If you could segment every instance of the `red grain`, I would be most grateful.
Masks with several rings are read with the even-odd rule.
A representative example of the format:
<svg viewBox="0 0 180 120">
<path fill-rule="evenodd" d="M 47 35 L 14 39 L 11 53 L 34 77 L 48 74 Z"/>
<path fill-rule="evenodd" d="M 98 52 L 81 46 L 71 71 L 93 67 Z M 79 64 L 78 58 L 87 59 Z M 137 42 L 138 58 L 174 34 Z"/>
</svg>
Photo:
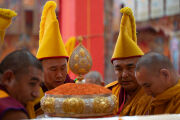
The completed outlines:
<svg viewBox="0 0 180 120">
<path fill-rule="evenodd" d="M 81 84 L 71 83 L 67 83 L 62 85 L 61 85 L 51 90 L 46 92 L 46 94 L 59 95 L 86 95 L 101 94 L 108 94 L 113 93 L 110 90 L 98 85 L 94 84 Z"/>
</svg>

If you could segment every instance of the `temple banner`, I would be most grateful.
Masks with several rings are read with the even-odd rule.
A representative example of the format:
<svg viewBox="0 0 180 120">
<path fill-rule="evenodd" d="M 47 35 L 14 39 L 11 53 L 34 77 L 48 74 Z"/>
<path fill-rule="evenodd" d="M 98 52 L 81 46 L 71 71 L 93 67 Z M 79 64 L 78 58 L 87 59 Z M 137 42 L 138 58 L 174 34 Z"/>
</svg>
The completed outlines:
<svg viewBox="0 0 180 120">
<path fill-rule="evenodd" d="M 137 5 L 136 8 L 137 6 L 136 13 L 137 13 L 135 17 L 136 19 L 136 21 L 145 21 L 149 19 L 149 12 L 148 7 L 149 9 L 149 6 L 148 2 L 149 4 L 148 0 L 139 0 L 135 1 L 138 3 L 136 3 Z"/>
<path fill-rule="evenodd" d="M 179 13 L 180 12 L 180 8 L 179 4 L 180 6 L 180 1 L 178 0 L 166 0 L 166 12 L 165 10 L 167 16 L 168 15 L 174 15 Z"/>
<path fill-rule="evenodd" d="M 151 0 L 151 4 L 150 2 L 151 6 L 150 11 L 151 9 L 150 17 L 153 18 L 158 18 L 163 16 L 164 14 L 164 9 L 163 8 L 164 4 L 164 0 Z"/>
</svg>

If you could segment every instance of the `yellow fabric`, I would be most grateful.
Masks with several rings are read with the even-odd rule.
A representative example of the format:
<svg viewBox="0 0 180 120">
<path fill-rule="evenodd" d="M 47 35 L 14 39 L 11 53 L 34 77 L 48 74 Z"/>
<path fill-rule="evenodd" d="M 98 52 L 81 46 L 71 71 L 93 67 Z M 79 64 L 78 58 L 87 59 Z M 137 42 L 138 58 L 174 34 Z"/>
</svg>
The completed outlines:
<svg viewBox="0 0 180 120">
<path fill-rule="evenodd" d="M 60 33 L 58 20 L 57 20 L 55 11 L 56 7 L 56 3 L 53 1 L 47 1 L 45 5 L 42 13 L 40 26 L 39 39 L 39 48 L 36 57 L 39 59 L 41 59 L 55 57 L 68 57 L 67 51 L 66 50 Z"/>
<path fill-rule="evenodd" d="M 119 81 L 116 81 L 112 82 L 105 86 L 105 88 L 109 88 L 119 83 L 117 82 Z"/>
<path fill-rule="evenodd" d="M 178 81 L 178 83 L 174 86 L 168 89 L 159 95 L 154 98 L 150 98 L 152 99 L 148 106 L 146 106 L 146 108 L 144 112 L 144 114 L 156 114 L 173 113 L 180 113 L 180 81 Z"/>
<path fill-rule="evenodd" d="M 66 43 L 65 42 L 65 47 L 69 56 L 70 56 L 75 47 L 76 41 L 76 37 L 71 37 L 71 39 L 70 37 Z"/>
<path fill-rule="evenodd" d="M 145 115 L 145 112 L 147 108 L 147 105 L 148 107 L 150 103 L 152 98 L 150 95 L 149 97 L 146 93 L 144 94 L 139 98 L 137 103 L 135 105 L 131 111 L 130 115 Z"/>
<path fill-rule="evenodd" d="M 4 98 L 9 96 L 5 91 L 1 90 L 0 91 L 0 98 Z"/>
<path fill-rule="evenodd" d="M 30 118 L 33 119 L 31 118 L 36 118 L 34 107 L 34 103 L 32 102 L 28 102 L 27 107 L 26 105 L 26 109 L 28 113 Z"/>
<path fill-rule="evenodd" d="M 115 81 L 105 86 L 105 88 L 108 88 L 112 87 L 112 94 L 114 94 L 117 98 L 117 106 L 120 106 L 119 105 L 119 96 L 121 87 L 119 83 L 118 85 L 118 81 Z M 116 113 L 117 111 L 118 113 L 119 107 L 117 107 Z"/>
<path fill-rule="evenodd" d="M 16 16 L 18 14 L 16 12 L 9 9 L 6 9 L 0 8 L 0 45 L 3 43 L 5 34 L 5 31 L 9 26 L 11 24 L 12 18 Z"/>
<path fill-rule="evenodd" d="M 141 88 L 136 94 L 130 102 L 125 104 L 124 108 L 123 109 L 120 114 L 120 116 L 129 116 L 138 115 L 142 115 L 143 113 L 143 111 L 142 111 L 144 107 L 145 106 L 148 104 L 151 97 L 147 96 L 143 89 Z M 142 99 L 147 101 L 142 102 L 144 103 L 143 104 L 143 107 L 140 107 L 137 105 L 141 104 L 143 103 L 141 103 L 138 101 Z"/>
<path fill-rule="evenodd" d="M 27 107 L 26 105 L 26 109 L 31 119 L 34 118 L 35 118 L 39 115 L 41 114 L 39 114 L 35 111 L 34 106 L 39 103 L 41 99 L 44 95 L 42 88 L 40 88 L 40 97 L 35 99 L 33 102 L 28 102 Z"/>
<path fill-rule="evenodd" d="M 130 102 L 125 103 L 125 104 L 121 112 L 120 111 L 120 116 L 138 115 L 142 115 L 144 112 L 145 106 L 147 106 L 148 105 L 150 100 L 151 100 L 151 97 L 146 95 L 146 94 L 143 89 L 140 89 L 135 95 Z M 118 81 L 115 81 L 105 86 L 107 88 L 112 88 L 112 94 L 113 94 L 117 97 L 118 103 L 117 107 L 118 105 L 119 107 L 119 98 L 121 87 L 119 83 L 118 85 Z M 118 106 L 116 112 L 118 112 L 119 108 Z M 138 101 L 140 101 L 141 99 L 141 102 Z M 143 103 L 143 107 L 142 104 L 142 103 Z M 143 102 L 142 101 L 143 100 L 144 100 Z"/>
<path fill-rule="evenodd" d="M 69 56 L 70 56 L 73 51 L 75 47 L 76 41 L 76 37 L 71 37 L 71 39 L 70 37 L 66 43 L 65 42 L 65 47 Z M 69 63 L 68 61 L 68 65 L 67 70 L 69 74 Z"/>
<path fill-rule="evenodd" d="M 121 18 L 120 30 L 119 34 L 115 47 L 114 52 L 112 58 L 112 60 L 122 58 L 132 57 L 136 56 L 140 56 L 144 55 L 144 54 L 140 48 L 139 48 L 137 44 L 136 31 L 136 26 L 135 21 L 132 10 L 130 8 L 126 7 L 120 10 L 121 13 L 123 13 L 122 20 Z"/>
</svg>

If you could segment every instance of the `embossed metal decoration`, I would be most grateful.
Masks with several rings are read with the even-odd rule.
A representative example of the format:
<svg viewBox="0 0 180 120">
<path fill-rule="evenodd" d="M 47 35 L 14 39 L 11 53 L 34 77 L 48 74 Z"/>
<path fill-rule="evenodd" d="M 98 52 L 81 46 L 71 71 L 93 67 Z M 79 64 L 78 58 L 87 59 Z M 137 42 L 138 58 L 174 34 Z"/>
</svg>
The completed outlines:
<svg viewBox="0 0 180 120">
<path fill-rule="evenodd" d="M 54 101 L 56 100 L 52 97 L 47 97 L 42 99 L 41 100 L 41 106 L 42 110 L 46 113 L 54 113 L 55 111 L 55 106 L 54 108 L 55 104 Z"/>
<path fill-rule="evenodd" d="M 115 96 L 111 94 L 93 95 L 51 95 L 47 94 L 42 98 L 41 102 L 41 106 L 46 115 L 50 116 L 69 117 L 90 117 L 110 115 L 114 114 L 115 109 L 117 108 L 117 104 L 116 100 L 117 100 Z"/>
<path fill-rule="evenodd" d="M 80 98 L 68 98 L 64 100 L 62 106 L 64 112 L 67 113 L 72 113 L 77 114 L 78 113 L 79 114 L 84 112 L 84 108 L 85 104 L 83 100 Z"/>
<path fill-rule="evenodd" d="M 79 44 L 76 48 L 75 48 L 70 57 L 69 62 L 69 66 L 71 70 L 74 74 L 78 75 L 79 81 L 81 81 L 83 79 L 82 76 L 89 72 L 92 66 L 92 59 L 89 53 L 86 48 L 82 45 L 81 40 Z"/>
<path fill-rule="evenodd" d="M 108 112 L 110 105 L 110 104 L 107 98 L 105 97 L 97 97 L 94 99 L 93 106 L 93 112 L 96 113 L 108 113 L 109 111 Z"/>
</svg>

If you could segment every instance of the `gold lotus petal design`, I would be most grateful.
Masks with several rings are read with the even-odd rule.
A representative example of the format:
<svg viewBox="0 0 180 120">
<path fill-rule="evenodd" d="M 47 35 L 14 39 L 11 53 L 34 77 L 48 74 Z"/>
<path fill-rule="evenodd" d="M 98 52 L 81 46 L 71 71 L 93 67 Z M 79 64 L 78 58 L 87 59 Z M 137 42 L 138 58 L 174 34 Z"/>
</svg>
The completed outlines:
<svg viewBox="0 0 180 120">
<path fill-rule="evenodd" d="M 47 97 L 41 100 L 41 104 L 42 110 L 46 113 L 54 113 L 55 111 L 55 107 L 54 109 L 55 103 L 55 99 L 52 97 Z"/>
<path fill-rule="evenodd" d="M 68 98 L 64 100 L 62 106 L 64 112 L 67 113 L 72 113 L 76 114 L 76 113 L 80 114 L 83 113 L 85 106 L 85 104 L 83 100 L 79 98 Z"/>
<path fill-rule="evenodd" d="M 81 68 L 77 71 L 80 73 L 85 74 L 87 71 L 83 68 Z"/>
<path fill-rule="evenodd" d="M 74 60 L 77 61 L 78 61 L 79 57 L 77 54 L 75 55 L 74 56 Z"/>
<path fill-rule="evenodd" d="M 89 67 L 92 65 L 88 64 L 86 65 Z"/>
<path fill-rule="evenodd" d="M 76 63 L 74 66 L 75 69 L 78 69 L 79 67 L 80 66 Z"/>
<path fill-rule="evenodd" d="M 80 64 L 82 65 L 86 65 L 84 64 L 88 61 L 86 60 L 88 59 L 84 58 L 80 60 Z"/>
<path fill-rule="evenodd" d="M 83 48 L 80 48 L 80 52 L 79 50 L 81 56 L 84 57 L 85 56 L 85 52 Z"/>
<path fill-rule="evenodd" d="M 110 105 L 110 103 L 106 97 L 97 97 L 94 99 L 93 106 L 93 112 L 96 113 L 107 113 L 109 109 Z"/>
</svg>

